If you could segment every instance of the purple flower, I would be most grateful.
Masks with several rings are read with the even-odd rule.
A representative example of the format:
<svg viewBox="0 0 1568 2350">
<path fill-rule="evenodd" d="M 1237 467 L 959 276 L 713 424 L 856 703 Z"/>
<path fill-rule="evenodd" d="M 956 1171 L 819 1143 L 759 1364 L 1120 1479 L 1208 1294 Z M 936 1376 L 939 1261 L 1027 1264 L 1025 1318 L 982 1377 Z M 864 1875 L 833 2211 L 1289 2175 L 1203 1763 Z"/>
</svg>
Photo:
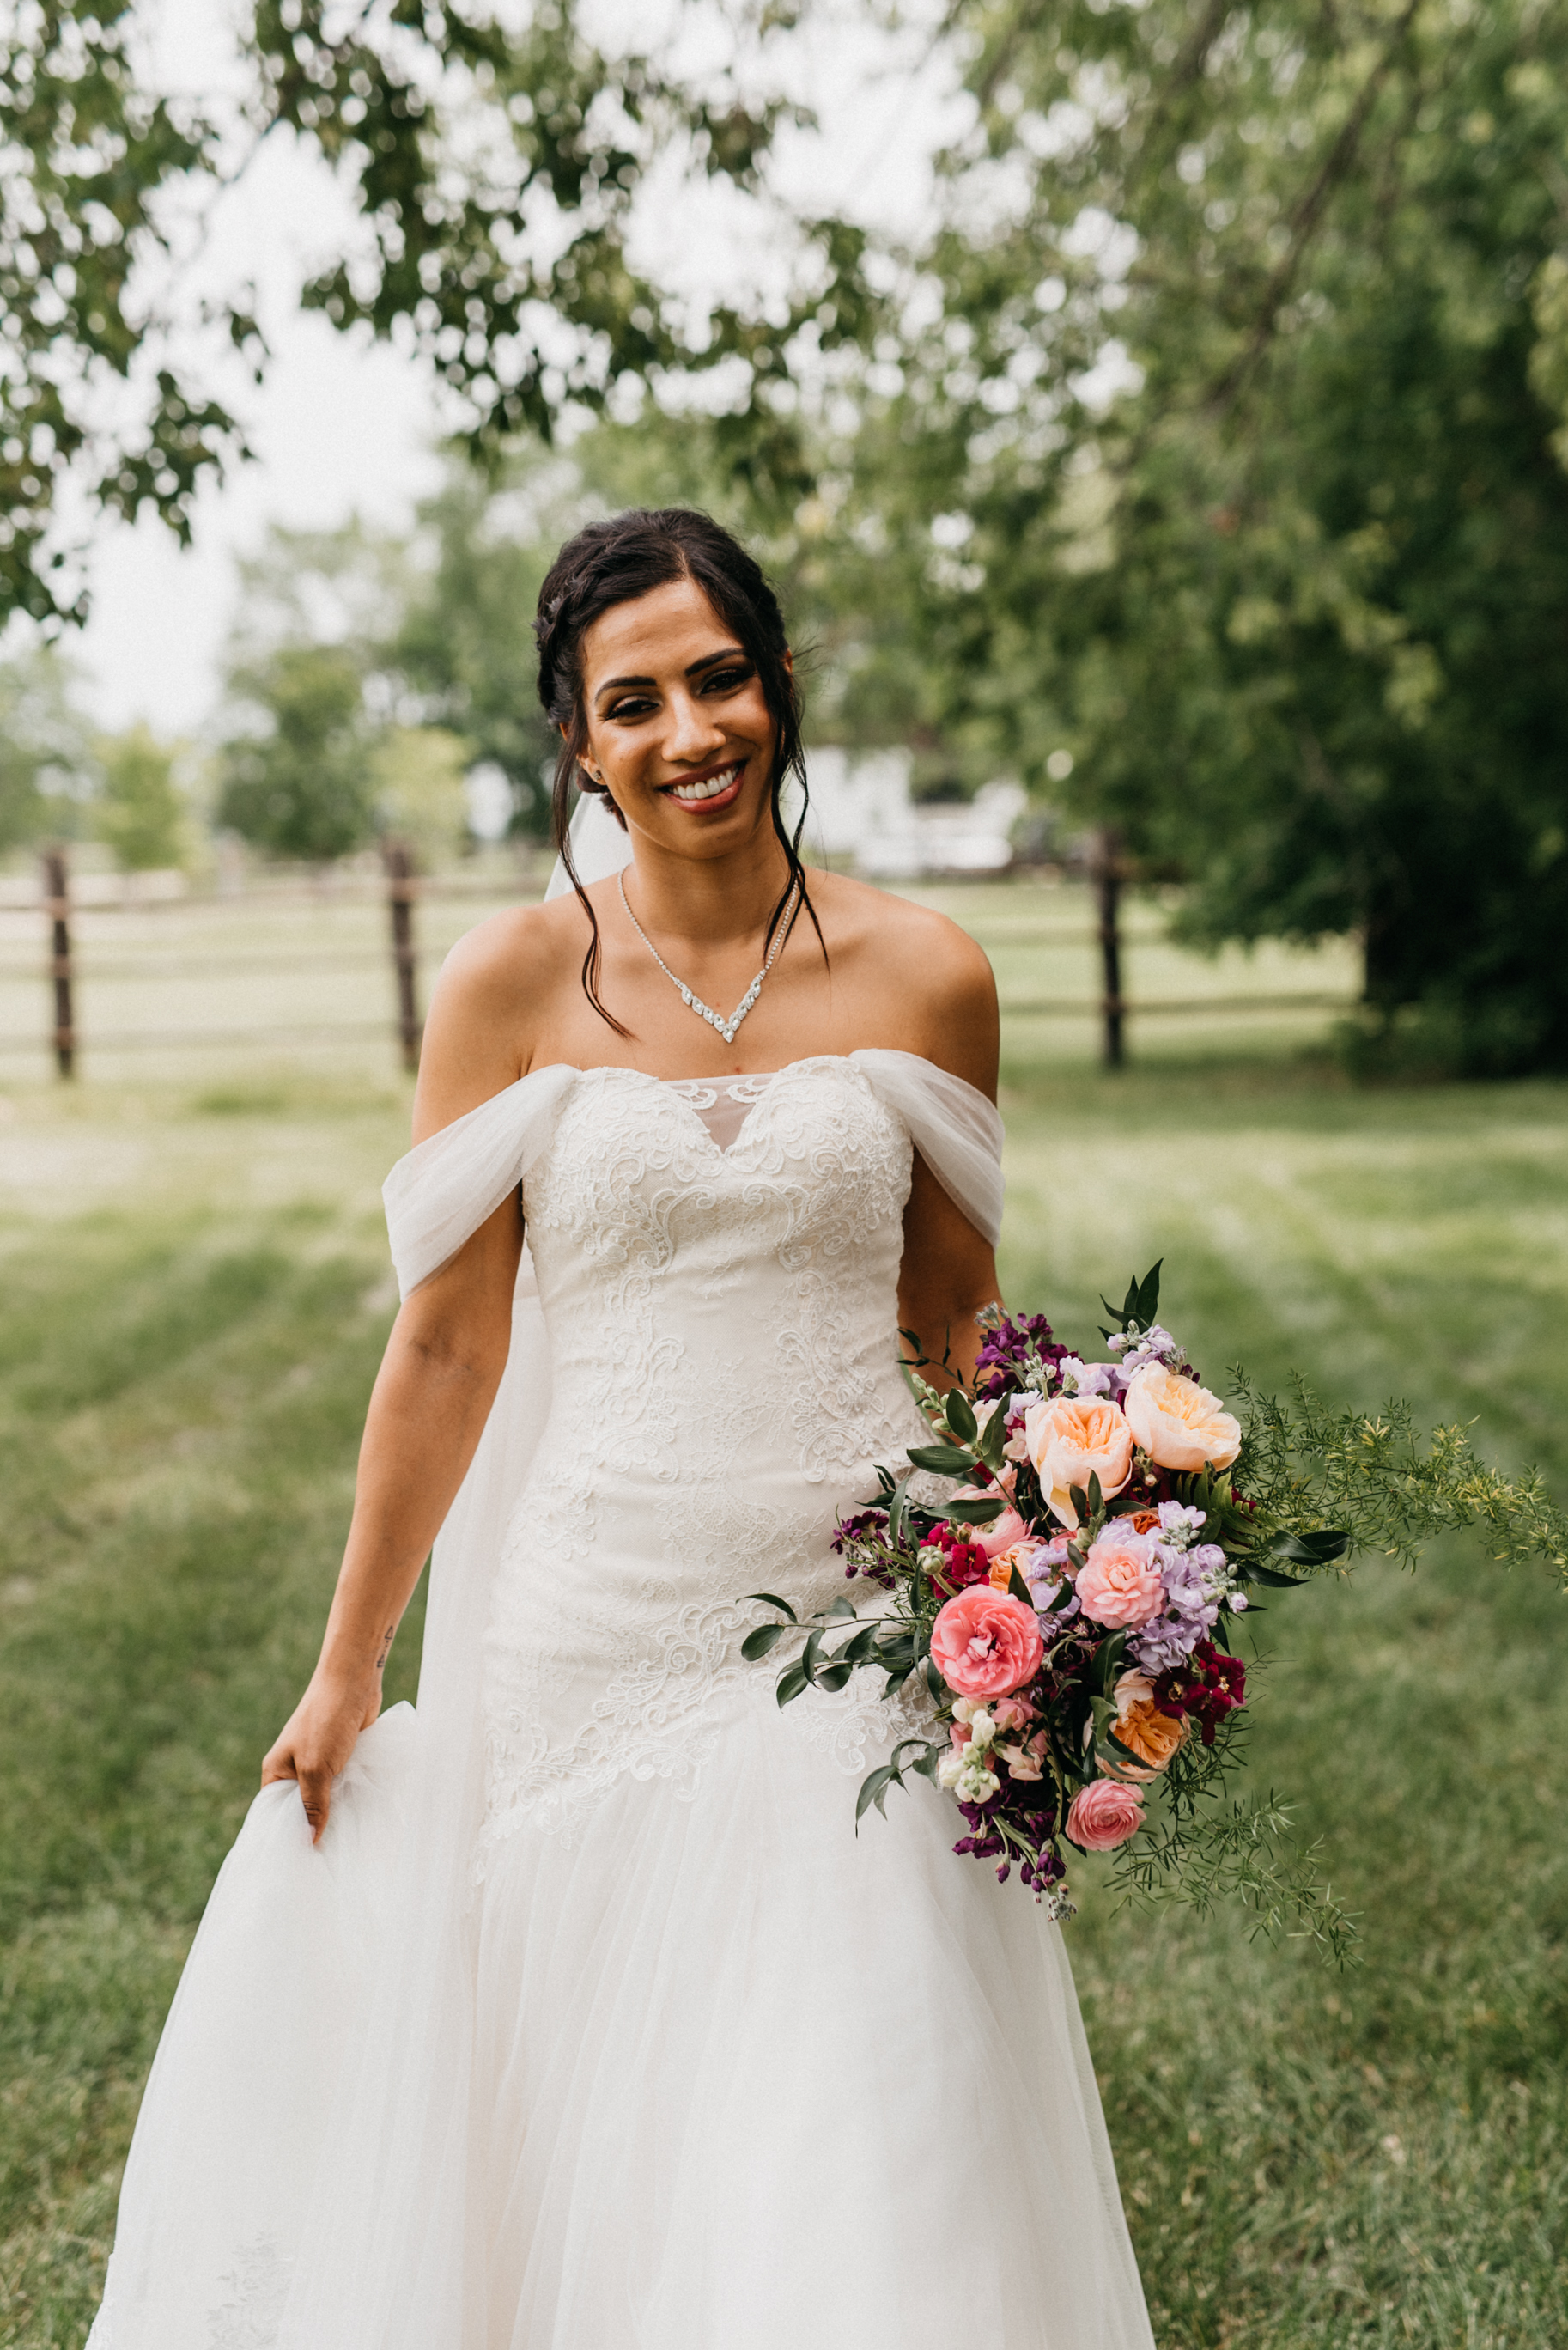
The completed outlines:
<svg viewBox="0 0 1568 2350">
<path fill-rule="evenodd" d="M 1138 1665 L 1152 1675 L 1167 1671 L 1186 1661 L 1204 1636 L 1206 1626 L 1200 1619 L 1184 1620 L 1168 1617 L 1158 1617 L 1137 1632 L 1128 1643 L 1128 1650 Z M 1208 1611 L 1211 1621 L 1217 1617 L 1217 1611 Z"/>
<path fill-rule="evenodd" d="M 1183 1547 L 1206 1522 L 1206 1513 L 1197 1508 L 1174 1502 L 1166 1502 L 1159 1505 L 1158 1513 L 1161 1529 L 1176 1544 Z"/>
</svg>

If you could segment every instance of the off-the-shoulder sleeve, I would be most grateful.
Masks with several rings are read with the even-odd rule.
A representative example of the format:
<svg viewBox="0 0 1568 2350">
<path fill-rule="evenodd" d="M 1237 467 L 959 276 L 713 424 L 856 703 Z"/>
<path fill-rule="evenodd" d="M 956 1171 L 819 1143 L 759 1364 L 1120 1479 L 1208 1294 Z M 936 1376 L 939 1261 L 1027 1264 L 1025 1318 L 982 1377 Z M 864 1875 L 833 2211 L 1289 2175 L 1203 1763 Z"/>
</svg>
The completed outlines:
<svg viewBox="0 0 1568 2350">
<path fill-rule="evenodd" d="M 1000 1234 L 1004 1190 L 1000 1160 L 1004 1129 L 999 1110 L 976 1087 L 921 1057 L 897 1050 L 864 1049 L 848 1055 L 881 1099 L 903 1119 L 920 1155 L 940 1184 L 977 1230 L 994 1246 Z"/>
<path fill-rule="evenodd" d="M 419 1144 L 394 1166 L 382 1191 L 400 1295 L 404 1297 L 441 1267 L 522 1181 L 549 1139 L 563 1100 L 580 1072 L 559 1064 L 535 1071 Z"/>
</svg>

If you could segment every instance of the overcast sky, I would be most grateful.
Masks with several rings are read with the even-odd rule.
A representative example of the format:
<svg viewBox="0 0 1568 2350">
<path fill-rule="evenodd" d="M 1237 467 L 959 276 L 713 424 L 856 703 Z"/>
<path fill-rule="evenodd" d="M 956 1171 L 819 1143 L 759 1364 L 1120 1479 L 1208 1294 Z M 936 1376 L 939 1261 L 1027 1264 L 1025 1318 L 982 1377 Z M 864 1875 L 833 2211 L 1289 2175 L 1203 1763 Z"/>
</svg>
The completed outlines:
<svg viewBox="0 0 1568 2350">
<path fill-rule="evenodd" d="M 214 708 L 220 657 L 233 610 L 234 555 L 255 546 L 269 523 L 328 528 L 356 512 L 382 525 L 401 525 L 436 475 L 432 447 L 441 425 L 437 391 L 423 365 L 297 310 L 297 288 L 347 216 L 343 194 L 312 151 L 275 136 L 220 203 L 199 269 L 204 284 L 255 279 L 273 357 L 263 388 L 235 383 L 225 393 L 246 424 L 257 460 L 202 494 L 189 552 L 157 522 L 96 529 L 88 563 L 92 618 L 70 648 L 86 671 L 86 696 L 99 723 L 116 729 L 140 716 L 165 736 L 196 731 Z M 927 200 L 932 148 L 961 120 L 950 70 L 907 35 L 898 45 L 868 26 L 855 0 L 828 0 L 794 41 L 786 64 L 792 87 L 822 118 L 822 135 L 794 140 L 780 161 L 784 191 L 908 232 Z M 645 258 L 691 292 L 732 288 L 737 269 L 766 265 L 721 199 L 673 203 L 667 190 L 644 226 Z M 232 78 L 234 48 L 222 0 L 146 0 L 161 80 L 210 95 Z M 647 39 L 650 0 L 637 0 L 639 36 Z M 597 0 L 607 15 L 630 0 Z"/>
</svg>

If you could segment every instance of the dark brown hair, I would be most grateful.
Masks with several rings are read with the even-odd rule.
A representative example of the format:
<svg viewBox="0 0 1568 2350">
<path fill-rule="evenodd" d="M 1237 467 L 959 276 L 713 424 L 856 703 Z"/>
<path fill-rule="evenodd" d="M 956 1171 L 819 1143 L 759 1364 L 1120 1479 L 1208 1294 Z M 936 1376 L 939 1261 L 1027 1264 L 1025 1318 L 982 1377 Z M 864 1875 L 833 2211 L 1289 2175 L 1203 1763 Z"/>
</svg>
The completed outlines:
<svg viewBox="0 0 1568 2350">
<path fill-rule="evenodd" d="M 784 622 L 774 592 L 758 564 L 729 532 L 701 511 L 678 507 L 656 510 L 633 509 L 586 526 L 563 546 L 541 588 L 534 628 L 538 648 L 539 701 L 565 737 L 554 776 L 552 815 L 555 844 L 590 923 L 591 936 L 582 972 L 584 991 L 597 1013 L 621 1036 L 628 1033 L 599 999 L 600 941 L 597 920 L 573 863 L 569 836 L 574 788 L 602 796 L 624 828 L 624 819 L 607 792 L 579 764 L 588 740 L 580 656 L 584 633 L 604 611 L 685 577 L 700 588 L 753 665 L 776 733 L 771 788 L 772 822 L 789 867 L 785 887 L 770 918 L 764 946 L 770 948 L 794 887 L 821 942 L 821 928 L 807 891 L 798 847 L 804 825 L 806 782 L 801 734 L 802 696 L 790 667 Z M 781 789 L 792 774 L 801 783 L 802 808 L 792 835 L 781 813 Z"/>
</svg>

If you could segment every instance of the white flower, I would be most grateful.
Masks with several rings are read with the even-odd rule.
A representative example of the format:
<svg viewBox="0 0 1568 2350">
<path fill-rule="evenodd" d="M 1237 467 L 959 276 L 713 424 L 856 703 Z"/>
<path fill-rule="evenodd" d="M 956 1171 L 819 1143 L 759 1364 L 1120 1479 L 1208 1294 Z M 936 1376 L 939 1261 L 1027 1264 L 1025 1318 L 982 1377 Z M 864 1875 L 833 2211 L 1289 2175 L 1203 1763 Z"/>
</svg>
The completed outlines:
<svg viewBox="0 0 1568 2350">
<path fill-rule="evenodd" d="M 981 1751 L 989 1748 L 994 1741 L 996 1726 L 983 1701 L 978 1701 L 961 1697 L 955 1700 L 952 1709 L 954 1719 L 968 1725 L 971 1731 L 971 1745 Z"/>
<path fill-rule="evenodd" d="M 939 1783 L 956 1794 L 961 1801 L 979 1804 L 984 1803 L 999 1790 L 1000 1780 L 971 1744 L 961 1749 L 950 1748 L 940 1759 L 938 1768 Z"/>
</svg>

